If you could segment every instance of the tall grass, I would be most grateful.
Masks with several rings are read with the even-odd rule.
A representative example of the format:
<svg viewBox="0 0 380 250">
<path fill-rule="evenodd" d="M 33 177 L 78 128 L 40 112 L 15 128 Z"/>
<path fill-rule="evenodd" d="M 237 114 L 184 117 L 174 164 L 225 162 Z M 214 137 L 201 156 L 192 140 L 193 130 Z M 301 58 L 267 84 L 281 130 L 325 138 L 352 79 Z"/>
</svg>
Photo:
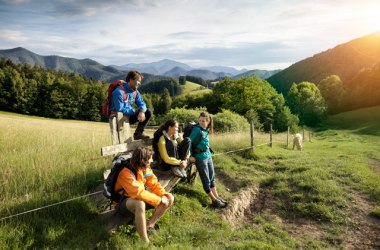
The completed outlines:
<svg viewBox="0 0 380 250">
<path fill-rule="evenodd" d="M 227 154 L 222 153 L 251 146 L 249 132 L 211 135 L 211 145 L 218 154 L 213 157 L 216 170 L 216 181 L 219 194 L 231 200 L 243 189 L 254 183 L 260 183 L 260 195 L 268 199 L 268 207 L 258 211 L 248 211 L 245 221 L 238 230 L 222 219 L 217 211 L 212 209 L 199 179 L 193 186 L 181 182 L 173 191 L 175 198 L 174 205 L 159 223 L 161 228 L 151 239 L 155 247 L 169 249 L 216 249 L 297 249 L 341 248 L 338 242 L 330 239 L 342 238 L 351 224 L 345 217 L 350 215 L 351 200 L 358 194 L 380 206 L 380 178 L 368 164 L 368 159 L 380 163 L 379 141 L 377 136 L 357 133 L 349 130 L 329 130 L 319 131 L 311 142 L 305 140 L 303 153 L 286 148 L 286 134 L 273 134 L 273 148 L 267 146 L 269 134 L 255 133 L 255 144 L 261 147 Z M 102 171 L 110 166 L 110 157 L 100 158 L 100 148 L 110 144 L 108 123 L 100 123 L 57 120 L 17 115 L 0 112 L 0 209 L 1 217 L 48 205 L 85 194 L 100 183 Z M 147 248 L 139 243 L 137 234 L 133 228 L 125 227 L 110 235 L 105 231 L 97 210 L 87 197 L 24 215 L 0 221 L 0 249 L 130 249 Z M 317 225 L 321 232 L 321 237 L 290 234 L 292 225 L 286 222 L 295 218 L 301 218 Z M 378 208 L 373 210 L 373 215 L 378 215 Z"/>
</svg>

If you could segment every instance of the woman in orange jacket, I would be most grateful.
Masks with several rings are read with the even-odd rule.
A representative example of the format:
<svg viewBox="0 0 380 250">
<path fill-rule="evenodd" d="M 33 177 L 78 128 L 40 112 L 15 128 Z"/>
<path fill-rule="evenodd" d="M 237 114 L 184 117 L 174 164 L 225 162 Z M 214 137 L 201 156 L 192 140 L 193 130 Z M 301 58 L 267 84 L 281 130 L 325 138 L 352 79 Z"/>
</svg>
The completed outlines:
<svg viewBox="0 0 380 250">
<path fill-rule="evenodd" d="M 173 195 L 165 191 L 158 181 L 157 177 L 153 173 L 150 167 L 150 163 L 152 162 L 152 150 L 145 148 L 137 148 L 133 153 L 130 161 L 131 169 L 127 168 L 123 168 L 119 175 L 115 185 L 115 190 L 124 196 L 124 197 L 116 206 L 118 212 L 123 215 L 128 216 L 134 216 L 137 231 L 143 241 L 149 243 L 148 232 L 153 232 L 155 225 L 159 219 L 173 203 L 174 199 Z M 145 215 L 145 209 L 156 208 L 152 216 L 148 222 L 146 222 Z M 149 187 L 150 191 L 146 190 L 144 186 Z"/>
</svg>

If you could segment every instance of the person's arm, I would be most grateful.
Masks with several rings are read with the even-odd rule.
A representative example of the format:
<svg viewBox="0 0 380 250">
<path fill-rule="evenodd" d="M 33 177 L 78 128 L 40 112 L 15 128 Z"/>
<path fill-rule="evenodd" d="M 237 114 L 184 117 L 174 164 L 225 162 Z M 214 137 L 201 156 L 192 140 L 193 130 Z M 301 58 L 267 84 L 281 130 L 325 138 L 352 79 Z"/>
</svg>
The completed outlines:
<svg viewBox="0 0 380 250">
<path fill-rule="evenodd" d="M 121 112 L 126 115 L 134 115 L 135 113 L 135 112 L 132 106 L 128 101 L 126 102 L 124 102 L 124 93 L 122 89 L 120 88 L 118 88 L 114 90 L 112 94 L 112 102 L 116 112 Z M 130 97 L 131 93 L 127 93 L 127 101 Z"/>
<path fill-rule="evenodd" d="M 196 127 L 193 128 L 189 136 L 190 140 L 191 140 L 190 155 L 194 157 L 193 146 L 199 138 L 201 136 L 201 132 L 200 128 L 196 126 Z"/>
<path fill-rule="evenodd" d="M 139 91 L 137 89 L 136 91 L 136 95 L 135 102 L 140 112 L 141 111 L 145 113 L 147 109 L 146 104 L 143 99 Z"/>
<path fill-rule="evenodd" d="M 150 192 L 146 190 L 143 184 L 137 181 L 134 175 L 129 169 L 125 169 L 120 173 L 119 178 L 118 178 L 122 187 L 126 192 L 127 196 L 133 199 L 141 200 L 155 207 L 159 205 L 161 202 L 161 195 L 159 196 L 154 193 Z"/>
<path fill-rule="evenodd" d="M 147 181 L 146 180 L 146 184 L 153 193 L 160 197 L 161 197 L 167 194 L 167 193 L 165 190 L 158 181 L 157 177 L 154 174 L 150 168 L 147 168 L 146 171 L 145 177 Z"/>
<path fill-rule="evenodd" d="M 167 152 L 166 147 L 166 141 L 164 137 L 164 135 L 162 135 L 159 140 L 157 146 L 158 146 L 158 150 L 161 158 L 166 164 L 175 165 L 180 165 L 181 161 L 180 160 L 175 158 L 176 157 L 170 157 Z"/>
<path fill-rule="evenodd" d="M 114 107 L 116 112 L 123 112 L 124 102 L 123 97 L 124 99 L 124 95 L 123 92 L 120 88 L 116 88 L 112 93 L 112 103 Z"/>
</svg>

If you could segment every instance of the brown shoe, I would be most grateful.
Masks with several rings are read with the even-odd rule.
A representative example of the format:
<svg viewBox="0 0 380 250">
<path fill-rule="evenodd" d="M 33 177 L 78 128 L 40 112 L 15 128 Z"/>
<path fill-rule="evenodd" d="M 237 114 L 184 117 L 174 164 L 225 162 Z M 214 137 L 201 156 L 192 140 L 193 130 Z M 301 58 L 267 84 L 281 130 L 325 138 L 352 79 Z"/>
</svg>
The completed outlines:
<svg viewBox="0 0 380 250">
<path fill-rule="evenodd" d="M 134 134 L 134 140 L 141 140 L 139 139 L 143 140 L 151 138 L 149 136 L 144 134 L 144 133 L 140 134 Z"/>
<path fill-rule="evenodd" d="M 215 208 L 224 208 L 228 206 L 226 205 L 228 204 L 224 203 L 218 199 L 217 199 L 212 202 L 212 206 Z"/>
</svg>

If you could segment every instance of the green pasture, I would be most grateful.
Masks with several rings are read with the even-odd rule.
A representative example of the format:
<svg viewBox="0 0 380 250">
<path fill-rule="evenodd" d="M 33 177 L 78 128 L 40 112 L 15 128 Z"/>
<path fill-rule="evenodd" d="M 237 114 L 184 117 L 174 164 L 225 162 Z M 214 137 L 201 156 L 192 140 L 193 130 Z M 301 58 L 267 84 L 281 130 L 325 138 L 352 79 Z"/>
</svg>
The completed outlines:
<svg viewBox="0 0 380 250">
<path fill-rule="evenodd" d="M 190 94 L 191 95 L 197 95 L 201 94 L 210 93 L 212 92 L 212 90 L 198 84 L 188 81 L 187 80 L 185 85 L 182 86 L 184 87 L 183 90 L 182 95 Z"/>
<path fill-rule="evenodd" d="M 175 201 L 174 205 L 159 223 L 160 229 L 151 238 L 152 246 L 147 247 L 140 243 L 137 234 L 132 226 L 121 227 L 114 233 L 106 232 L 98 210 L 86 197 L 6 219 L 2 218 L 88 194 L 101 183 L 102 171 L 109 168 L 112 157 L 100 157 L 100 148 L 110 144 L 109 126 L 104 123 L 48 119 L 0 112 L 0 212 L 0 249 L 193 249 L 338 249 L 350 247 L 348 240 L 361 228 L 356 219 L 362 201 L 368 207 L 363 216 L 376 220 L 370 230 L 379 233 L 380 187 L 380 146 L 379 133 L 380 119 L 371 119 L 372 111 L 362 118 L 363 123 L 356 121 L 352 113 L 334 117 L 340 121 L 329 120 L 309 139 L 307 130 L 302 152 L 291 150 L 291 144 L 287 147 L 287 134 L 273 134 L 273 147 L 268 146 L 269 134 L 255 133 L 255 150 L 238 150 L 250 146 L 249 132 L 212 135 L 211 144 L 216 154 L 213 158 L 215 164 L 218 190 L 221 195 L 231 201 L 252 185 L 259 185 L 258 191 L 236 229 L 229 220 L 222 219 L 222 211 L 211 208 L 198 178 L 194 185 L 180 183 L 173 191 Z M 368 238 L 359 239 L 370 249 L 377 247 L 367 232 Z M 347 119 L 356 126 L 339 126 Z"/>
</svg>

